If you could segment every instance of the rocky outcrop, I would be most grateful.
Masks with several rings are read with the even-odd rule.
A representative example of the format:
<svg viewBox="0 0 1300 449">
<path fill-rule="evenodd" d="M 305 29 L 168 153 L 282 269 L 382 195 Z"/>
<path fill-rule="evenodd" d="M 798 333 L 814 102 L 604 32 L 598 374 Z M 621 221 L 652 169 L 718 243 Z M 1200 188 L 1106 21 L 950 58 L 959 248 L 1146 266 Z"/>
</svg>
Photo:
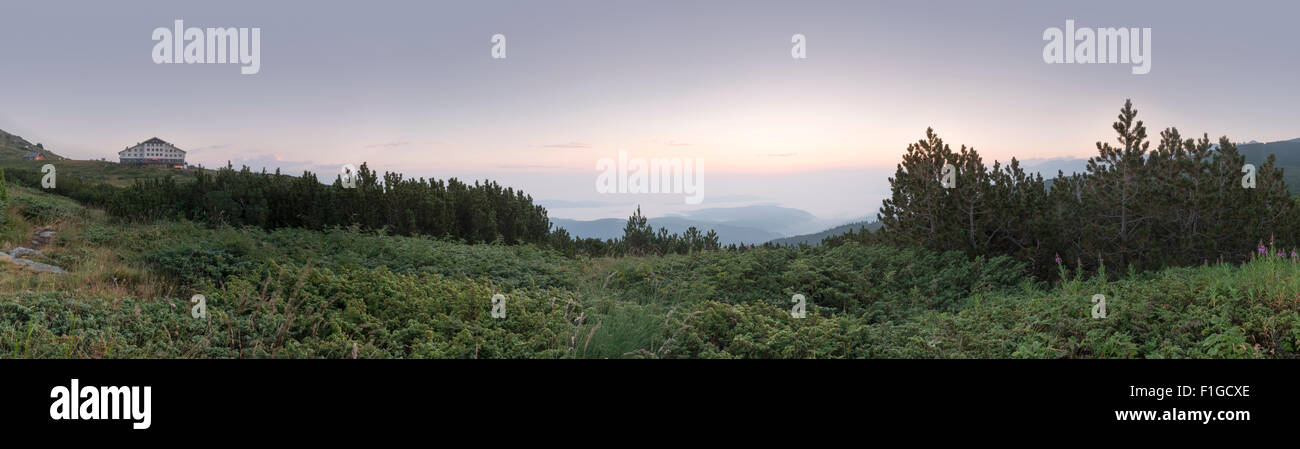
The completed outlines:
<svg viewBox="0 0 1300 449">
<path fill-rule="evenodd" d="M 11 262 L 17 265 L 21 265 L 33 270 L 40 272 L 47 272 L 59 274 L 67 273 L 67 271 L 57 266 L 36 262 L 28 259 L 14 258 Z"/>
<path fill-rule="evenodd" d="M 20 246 L 10 251 L 9 250 L 9 255 L 16 258 L 23 258 L 42 255 L 41 251 Z"/>
<path fill-rule="evenodd" d="M 6 262 L 26 267 L 38 272 L 46 272 L 60 274 L 68 273 L 67 271 L 60 267 L 31 260 L 26 257 L 38 256 L 42 255 L 41 251 L 23 247 L 18 247 L 6 253 L 0 251 L 0 262 Z"/>
</svg>

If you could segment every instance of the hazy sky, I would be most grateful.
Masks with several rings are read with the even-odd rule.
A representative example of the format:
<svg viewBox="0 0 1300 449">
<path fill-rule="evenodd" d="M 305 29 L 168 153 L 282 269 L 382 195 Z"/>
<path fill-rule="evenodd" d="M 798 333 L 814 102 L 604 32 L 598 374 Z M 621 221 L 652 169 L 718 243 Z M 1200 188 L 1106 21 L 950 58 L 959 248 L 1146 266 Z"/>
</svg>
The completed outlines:
<svg viewBox="0 0 1300 449">
<path fill-rule="evenodd" d="M 825 218 L 873 215 L 898 157 L 932 125 L 949 143 L 974 145 L 988 160 L 1092 155 L 1095 141 L 1112 139 L 1110 124 L 1125 98 L 1132 98 L 1154 136 L 1171 124 L 1184 133 L 1266 141 L 1300 138 L 1300 36 L 1295 30 L 1300 4 L 1294 1 L 1062 2 L 1030 1 L 784 2 L 732 1 L 292 2 L 13 2 L 5 0 L 0 40 L 0 127 L 69 157 L 114 159 L 122 148 L 156 135 L 190 151 L 189 160 L 209 167 L 233 163 L 333 173 L 346 162 L 426 177 L 490 178 L 522 189 L 551 206 L 551 215 L 570 218 L 623 217 L 638 202 L 654 215 L 692 208 L 768 203 L 800 208 Z M 706 198 L 700 206 L 685 206 L 682 195 L 602 195 L 595 192 L 596 160 L 616 157 L 619 149 L 640 157 L 703 158 Z M 260 27 L 261 72 L 245 76 L 232 64 L 153 64 L 151 32 L 180 18 L 195 27 Z M 1122 64 L 1044 64 L 1044 29 L 1064 27 L 1068 18 L 1081 27 L 1148 27 L 1152 29 L 1152 71 L 1139 77 Z M 791 35 L 799 33 L 807 38 L 807 59 L 791 58 Z M 492 35 L 507 37 L 507 59 L 491 59 Z"/>
</svg>

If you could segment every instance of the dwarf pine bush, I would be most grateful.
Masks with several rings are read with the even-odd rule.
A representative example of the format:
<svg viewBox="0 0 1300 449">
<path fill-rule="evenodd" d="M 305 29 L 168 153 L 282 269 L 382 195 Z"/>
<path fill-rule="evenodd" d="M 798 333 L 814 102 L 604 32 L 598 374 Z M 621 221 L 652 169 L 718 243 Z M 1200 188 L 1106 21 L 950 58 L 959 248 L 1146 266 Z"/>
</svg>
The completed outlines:
<svg viewBox="0 0 1300 449">
<path fill-rule="evenodd" d="M 424 237 L 397 237 L 353 229 L 304 230 L 216 227 L 176 221 L 145 225 L 93 222 L 65 235 L 79 246 L 58 250 L 61 260 L 97 261 L 91 256 L 104 252 L 149 274 L 124 278 L 114 271 L 112 283 L 162 282 L 148 298 L 99 290 L 51 289 L 46 282 L 0 293 L 0 357 L 389 358 L 1294 358 L 1300 349 L 1300 260 L 1267 250 L 1244 264 L 1212 264 L 1108 276 L 1064 267 L 1062 281 L 1040 282 L 1024 276 L 1022 264 L 1005 257 L 969 257 L 959 253 L 846 241 L 834 246 L 699 252 L 685 255 L 574 259 L 534 245 L 470 245 Z M 205 296 L 207 319 L 192 318 L 189 298 L 196 293 Z M 1107 318 L 1092 318 L 1090 297 L 1100 294 L 1107 298 Z M 791 316 L 792 294 L 807 297 L 806 317 Z M 498 293 L 506 298 L 505 318 L 493 318 L 491 298 Z M 18 271 L 0 271 L 0 276 L 41 276 Z M 75 270 L 92 263 L 68 263 Z"/>
</svg>

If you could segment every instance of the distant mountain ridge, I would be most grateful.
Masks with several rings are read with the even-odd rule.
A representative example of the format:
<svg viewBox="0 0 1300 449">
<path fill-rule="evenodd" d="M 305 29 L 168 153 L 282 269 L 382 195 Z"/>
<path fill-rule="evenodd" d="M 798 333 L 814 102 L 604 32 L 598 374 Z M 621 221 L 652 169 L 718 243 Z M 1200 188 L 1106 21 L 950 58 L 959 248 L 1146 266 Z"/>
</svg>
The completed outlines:
<svg viewBox="0 0 1300 449">
<path fill-rule="evenodd" d="M 770 243 L 783 246 L 798 246 L 801 242 L 814 246 L 820 245 L 823 240 L 829 237 L 841 235 L 851 231 L 856 232 L 864 228 L 868 230 L 873 231 L 880 229 L 882 225 L 880 222 L 874 220 L 870 221 L 860 221 L 842 225 L 816 233 L 794 236 L 772 240 Z"/>
<path fill-rule="evenodd" d="M 1270 154 L 1274 155 L 1276 167 L 1283 169 L 1283 178 L 1291 194 L 1300 194 L 1300 138 L 1283 141 L 1263 143 L 1238 144 L 1237 148 L 1245 158 L 1247 163 L 1251 163 L 1257 166 L 1263 164 Z"/>
<path fill-rule="evenodd" d="M 691 220 L 680 217 L 658 217 L 648 219 L 646 223 L 657 230 L 665 227 L 670 233 L 681 234 L 693 226 L 703 233 L 713 230 L 718 234 L 719 240 L 723 245 L 738 244 L 757 244 L 782 237 L 780 234 L 755 228 Z M 595 238 L 603 240 L 615 239 L 623 237 L 627 220 L 611 218 L 585 221 L 557 218 L 551 218 L 551 222 L 557 228 L 563 228 L 572 236 L 579 238 Z"/>
<path fill-rule="evenodd" d="M 693 226 L 706 233 L 710 230 L 716 231 L 722 244 L 759 244 L 793 235 L 805 234 L 843 224 L 843 221 L 820 219 L 803 210 L 771 205 L 752 205 L 748 206 L 701 209 L 678 214 L 648 219 L 648 224 L 655 228 L 666 228 L 672 233 L 681 233 Z M 556 227 L 566 229 L 572 236 L 584 238 L 612 239 L 622 237 L 627 219 L 612 218 L 593 220 L 580 220 L 552 218 L 551 222 Z"/>
</svg>

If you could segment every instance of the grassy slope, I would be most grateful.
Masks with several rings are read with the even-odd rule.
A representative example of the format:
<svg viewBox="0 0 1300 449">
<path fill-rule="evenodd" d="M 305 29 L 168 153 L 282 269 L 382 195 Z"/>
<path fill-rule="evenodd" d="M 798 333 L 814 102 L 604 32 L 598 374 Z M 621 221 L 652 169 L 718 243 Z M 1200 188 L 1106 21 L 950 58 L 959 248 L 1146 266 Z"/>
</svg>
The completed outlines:
<svg viewBox="0 0 1300 449">
<path fill-rule="evenodd" d="M 48 159 L 58 159 L 60 156 L 50 151 L 37 148 L 35 144 L 29 142 L 21 137 L 0 130 L 0 160 L 11 159 L 21 159 L 21 155 L 33 152 L 43 152 Z"/>
<path fill-rule="evenodd" d="M 106 183 L 117 186 L 130 185 L 135 179 L 147 179 L 173 176 L 182 180 L 190 177 L 182 171 L 170 169 L 136 168 L 119 165 L 113 160 L 106 161 L 61 159 L 62 157 L 50 151 L 36 148 L 34 144 L 20 137 L 0 130 L 0 168 L 11 169 L 15 168 L 38 172 L 44 164 L 52 164 L 56 167 L 58 176 L 76 176 L 93 183 Z M 21 159 L 21 154 L 42 151 L 48 159 L 42 161 L 29 161 Z"/>
<path fill-rule="evenodd" d="M 551 251 L 528 246 L 471 245 L 345 230 L 318 232 L 298 230 L 212 229 L 187 223 L 119 224 L 72 201 L 30 189 L 10 188 L 18 227 L 1 235 L 15 245 L 33 229 L 52 228 L 60 232 L 43 259 L 70 269 L 67 275 L 36 274 L 12 265 L 0 269 L 0 357 L 351 357 L 594 357 L 1295 357 L 1300 343 L 1300 263 L 1266 258 L 1246 265 L 1172 269 L 1115 281 L 1073 279 L 1051 285 L 1020 279 L 1014 264 L 1004 259 L 970 261 L 956 253 L 938 254 L 884 247 L 788 248 L 673 256 L 568 260 Z M 1110 317 L 1096 320 L 1089 316 L 1092 294 L 1107 295 Z M 198 292 L 206 297 L 208 320 L 191 319 L 188 298 Z M 791 318 L 789 299 L 794 292 L 808 296 L 808 318 Z M 490 297 L 506 294 L 509 313 L 505 319 L 490 318 Z"/>
<path fill-rule="evenodd" d="M 51 164 L 56 167 L 58 176 L 74 176 L 82 178 L 92 183 L 106 183 L 117 186 L 124 186 L 129 185 L 137 179 L 161 178 L 171 176 L 183 180 L 192 177 L 179 170 L 155 168 L 140 168 L 124 166 L 114 162 L 84 160 L 38 161 L 29 161 L 18 159 L 0 159 L 0 167 L 7 169 L 17 168 L 32 171 L 39 171 L 44 164 Z"/>
</svg>

